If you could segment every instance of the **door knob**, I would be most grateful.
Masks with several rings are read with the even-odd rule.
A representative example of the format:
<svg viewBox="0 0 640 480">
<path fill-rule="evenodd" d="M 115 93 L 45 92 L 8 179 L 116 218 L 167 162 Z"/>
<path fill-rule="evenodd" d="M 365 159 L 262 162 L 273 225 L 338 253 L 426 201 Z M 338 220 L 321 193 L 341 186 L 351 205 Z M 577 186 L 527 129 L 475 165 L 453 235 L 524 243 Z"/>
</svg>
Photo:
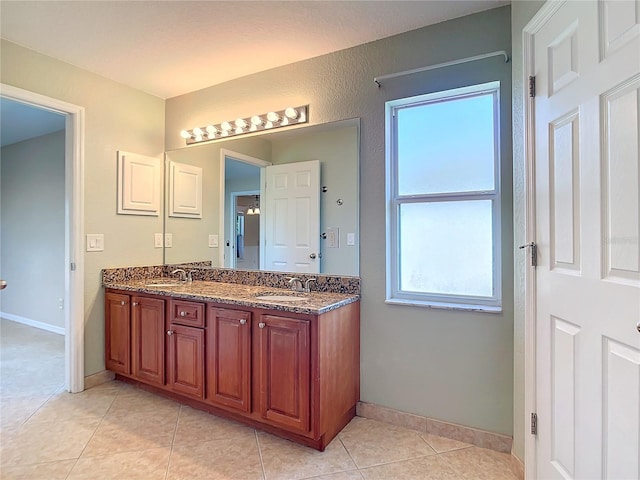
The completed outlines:
<svg viewBox="0 0 640 480">
<path fill-rule="evenodd" d="M 263 322 L 260 322 L 258 326 L 259 326 L 260 329 L 262 329 L 267 325 Z"/>
<path fill-rule="evenodd" d="M 5 280 L 0 280 L 0 290 L 1 290 L 5 289 L 7 285 L 7 281 Z"/>
<path fill-rule="evenodd" d="M 240 322 L 241 325 L 245 325 L 246 323 L 246 319 L 241 319 Z"/>
<path fill-rule="evenodd" d="M 171 334 L 172 336 L 174 332 L 172 330 L 168 330 L 167 333 L 167 335 L 171 336 Z"/>
<path fill-rule="evenodd" d="M 186 316 L 186 312 L 185 311 L 181 311 L 180 314 L 181 318 L 182 317 Z"/>
<path fill-rule="evenodd" d="M 640 333 L 640 321 L 639 321 L 636 326 L 638 332 Z"/>
<path fill-rule="evenodd" d="M 138 302 L 133 302 L 132 305 L 134 307 L 138 305 Z"/>
<path fill-rule="evenodd" d="M 309 256 L 309 258 L 314 259 L 316 258 L 316 254 L 315 253 L 311 253 Z"/>
<path fill-rule="evenodd" d="M 121 301 L 121 305 L 123 306 L 127 303 L 124 301 L 125 300 Z"/>
</svg>

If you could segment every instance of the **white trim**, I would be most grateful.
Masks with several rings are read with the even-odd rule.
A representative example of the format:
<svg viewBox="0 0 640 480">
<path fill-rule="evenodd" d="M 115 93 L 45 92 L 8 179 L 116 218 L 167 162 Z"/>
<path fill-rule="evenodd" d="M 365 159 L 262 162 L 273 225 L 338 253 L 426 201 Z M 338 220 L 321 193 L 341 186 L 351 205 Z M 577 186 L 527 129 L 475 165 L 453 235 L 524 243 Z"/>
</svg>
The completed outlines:
<svg viewBox="0 0 640 480">
<path fill-rule="evenodd" d="M 51 332 L 57 334 L 61 335 L 65 335 L 65 331 L 64 327 L 60 327 L 43 322 L 16 315 L 4 312 L 0 312 L 0 317 L 15 322 L 33 327 Z"/>
<path fill-rule="evenodd" d="M 536 478 L 537 464 L 536 437 L 529 433 L 530 414 L 537 411 L 536 390 L 536 268 L 528 267 L 525 279 L 525 408 L 523 421 L 525 425 L 525 478 L 530 479 Z M 535 201 L 536 197 L 535 170 L 535 146 L 534 103 L 529 97 L 528 87 L 523 89 L 524 102 L 525 150 L 524 154 L 525 164 L 525 207 L 526 211 L 525 222 L 525 241 L 536 241 L 536 214 Z M 558 10 L 566 1 L 547 1 L 523 29 L 523 85 L 527 86 L 529 77 L 535 75 L 535 59 L 534 36 Z"/>
<path fill-rule="evenodd" d="M 261 200 L 264 195 L 263 172 L 264 167 L 272 165 L 272 163 L 261 159 L 223 148 L 220 148 L 220 167 L 219 210 L 219 237 L 223 248 L 219 248 L 219 266 L 224 268 L 225 262 L 225 253 L 227 250 L 225 236 L 225 198 L 226 194 L 225 189 L 225 159 L 227 156 L 235 160 L 239 161 L 260 167 Z M 261 263 L 260 268 L 262 268 L 263 250 L 263 238 L 264 232 L 263 217 L 261 214 L 260 225 L 260 261 Z"/>
<path fill-rule="evenodd" d="M 0 95 L 18 101 L 66 115 L 65 141 L 65 293 L 64 304 L 68 306 L 65 312 L 65 389 L 73 393 L 82 391 L 84 387 L 84 254 L 83 250 L 84 220 L 84 108 L 73 104 L 8 85 L 0 84 Z M 71 264 L 75 264 L 75 270 L 71 271 Z"/>
</svg>

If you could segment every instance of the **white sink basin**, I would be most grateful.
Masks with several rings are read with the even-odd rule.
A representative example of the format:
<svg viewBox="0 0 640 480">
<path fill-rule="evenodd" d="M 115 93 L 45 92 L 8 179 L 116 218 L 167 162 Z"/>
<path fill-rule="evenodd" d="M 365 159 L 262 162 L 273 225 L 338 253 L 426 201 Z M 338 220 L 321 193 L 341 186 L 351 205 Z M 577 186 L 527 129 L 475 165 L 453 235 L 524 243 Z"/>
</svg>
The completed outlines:
<svg viewBox="0 0 640 480">
<path fill-rule="evenodd" d="M 308 299 L 309 297 L 298 296 L 290 295 L 271 295 L 267 294 L 265 295 L 256 296 L 255 298 L 259 300 L 286 302 L 303 301 Z"/>
<path fill-rule="evenodd" d="M 159 282 L 153 282 L 155 283 L 151 283 L 144 285 L 147 287 L 172 287 L 179 286 L 183 285 L 183 283 L 175 282 L 167 282 L 163 283 Z"/>
</svg>

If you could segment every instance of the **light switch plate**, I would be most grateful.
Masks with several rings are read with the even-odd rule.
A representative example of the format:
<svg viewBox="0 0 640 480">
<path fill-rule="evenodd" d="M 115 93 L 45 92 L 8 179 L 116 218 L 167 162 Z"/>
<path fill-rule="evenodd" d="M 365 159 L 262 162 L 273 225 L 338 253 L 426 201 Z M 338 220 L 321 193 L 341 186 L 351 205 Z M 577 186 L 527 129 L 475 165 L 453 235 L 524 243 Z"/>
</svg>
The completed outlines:
<svg viewBox="0 0 640 480">
<path fill-rule="evenodd" d="M 327 236 L 327 247 L 330 248 L 339 248 L 339 228 L 337 227 L 328 227 L 326 232 Z"/>
<path fill-rule="evenodd" d="M 104 234 L 86 234 L 86 252 L 99 251 L 104 251 Z"/>
<path fill-rule="evenodd" d="M 161 233 L 156 233 L 154 236 L 154 247 L 157 248 L 162 248 L 163 246 L 163 234 Z"/>
<path fill-rule="evenodd" d="M 208 236 L 208 247 L 213 248 L 218 247 L 219 245 L 219 239 L 218 235 L 213 234 Z"/>
<path fill-rule="evenodd" d="M 164 246 L 167 248 L 171 248 L 172 246 L 172 234 L 170 233 L 166 233 L 164 237 Z"/>
<path fill-rule="evenodd" d="M 347 245 L 350 246 L 355 246 L 355 233 L 347 233 Z"/>
</svg>

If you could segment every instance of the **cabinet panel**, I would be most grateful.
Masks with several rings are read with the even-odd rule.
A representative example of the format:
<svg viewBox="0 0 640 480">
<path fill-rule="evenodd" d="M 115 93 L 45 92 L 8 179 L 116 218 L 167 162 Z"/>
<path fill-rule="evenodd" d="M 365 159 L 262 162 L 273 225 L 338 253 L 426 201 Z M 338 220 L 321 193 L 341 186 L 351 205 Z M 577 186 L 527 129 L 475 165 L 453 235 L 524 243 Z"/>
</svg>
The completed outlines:
<svg viewBox="0 0 640 480">
<path fill-rule="evenodd" d="M 130 299 L 129 295 L 118 294 L 114 293 L 106 293 L 105 298 L 105 364 L 107 369 L 118 373 L 129 374 L 131 369 L 130 354 L 131 345 L 130 328 Z"/>
<path fill-rule="evenodd" d="M 171 387 L 174 391 L 202 398 L 204 397 L 204 330 L 196 328 L 172 324 L 168 332 L 169 338 L 169 379 Z"/>
<path fill-rule="evenodd" d="M 309 321 L 270 315 L 261 315 L 258 324 L 260 350 L 259 354 L 260 376 L 260 410 L 262 417 L 290 430 L 306 433 L 310 428 L 310 364 Z"/>
<path fill-rule="evenodd" d="M 160 385 L 165 385 L 165 331 L 164 300 L 133 296 L 132 304 L 132 372 L 135 377 L 148 382 Z"/>
<path fill-rule="evenodd" d="M 220 404 L 246 412 L 250 411 L 251 400 L 251 314 L 247 312 L 209 307 L 207 319 L 206 345 L 207 387 L 207 398 L 210 402 Z"/>
</svg>

